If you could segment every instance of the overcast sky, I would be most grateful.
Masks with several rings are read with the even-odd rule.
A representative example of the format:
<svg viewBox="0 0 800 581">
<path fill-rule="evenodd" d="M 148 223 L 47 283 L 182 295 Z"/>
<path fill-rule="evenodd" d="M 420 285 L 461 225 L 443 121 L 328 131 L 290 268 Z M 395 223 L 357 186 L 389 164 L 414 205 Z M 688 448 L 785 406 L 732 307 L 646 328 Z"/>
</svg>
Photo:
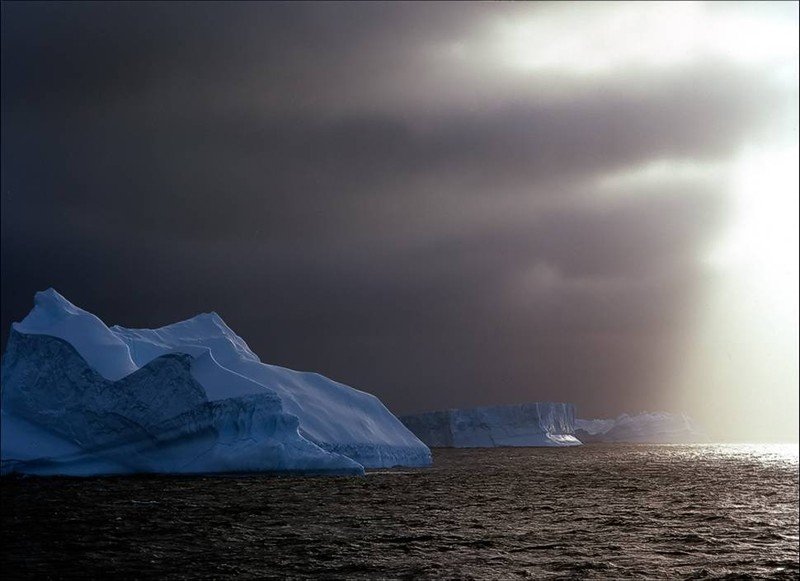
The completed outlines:
<svg viewBox="0 0 800 581">
<path fill-rule="evenodd" d="M 744 269 L 769 257 L 783 277 L 796 255 L 796 223 L 778 220 L 796 209 L 796 162 L 784 161 L 797 145 L 798 3 L 725 4 L 483 3 L 4 4 L 2 8 L 2 333 L 31 309 L 33 293 L 51 286 L 107 323 L 135 327 L 159 326 L 214 309 L 267 362 L 317 372 L 378 395 L 396 413 L 464 406 L 546 400 L 574 402 L 583 418 L 649 410 L 687 411 L 703 420 L 720 414 L 716 400 L 730 398 L 725 426 L 740 425 L 749 413 L 762 428 L 736 437 L 797 437 L 797 410 L 796 290 L 782 296 L 788 306 L 774 317 L 788 322 L 767 392 L 755 371 L 737 389 L 720 376 L 714 389 L 703 384 L 722 363 L 694 347 L 701 344 L 733 358 L 720 323 L 741 310 L 719 291 L 757 275 L 767 293 L 746 295 L 751 315 L 736 331 L 748 336 L 770 291 L 788 281 Z M 753 192 L 766 193 L 761 230 L 751 227 Z M 753 411 L 754 392 L 776 404 Z M 774 353 L 771 337 L 755 351 Z M 775 235 L 761 247 L 751 241 Z"/>
</svg>

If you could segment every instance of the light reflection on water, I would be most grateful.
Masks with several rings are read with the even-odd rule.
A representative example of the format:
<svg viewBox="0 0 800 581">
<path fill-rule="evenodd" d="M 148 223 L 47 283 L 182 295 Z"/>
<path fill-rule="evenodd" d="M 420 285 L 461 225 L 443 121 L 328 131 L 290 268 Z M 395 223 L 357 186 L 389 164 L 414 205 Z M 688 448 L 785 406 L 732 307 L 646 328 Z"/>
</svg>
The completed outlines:
<svg viewBox="0 0 800 581">
<path fill-rule="evenodd" d="M 767 464 L 776 464 L 789 467 L 793 465 L 797 468 L 800 458 L 800 447 L 793 443 L 743 443 L 737 444 L 721 443 L 719 444 L 701 444 L 685 447 L 701 456 L 706 455 L 716 458 L 745 458 Z"/>
<path fill-rule="evenodd" d="M 184 477 L 154 477 L 75 479 L 2 479 L 2 570 L 20 576 L 158 577 L 175 578 L 264 577 L 513 579 L 740 578 L 798 579 L 798 454 L 796 445 L 709 444 L 696 446 L 600 445 L 556 449 L 528 448 L 435 450 L 433 468 L 372 471 L 366 478 Z"/>
</svg>

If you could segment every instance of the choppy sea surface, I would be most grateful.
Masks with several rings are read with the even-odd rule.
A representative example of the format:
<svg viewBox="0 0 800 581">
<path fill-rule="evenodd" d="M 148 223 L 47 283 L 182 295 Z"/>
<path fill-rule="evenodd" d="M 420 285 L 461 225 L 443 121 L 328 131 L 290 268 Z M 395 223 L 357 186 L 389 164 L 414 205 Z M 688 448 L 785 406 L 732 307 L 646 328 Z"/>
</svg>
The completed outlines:
<svg viewBox="0 0 800 581">
<path fill-rule="evenodd" d="M 575 448 L 518 448 L 434 451 L 435 464 L 431 469 L 376 471 L 364 477 L 281 477 L 267 476 L 63 478 L 2 478 L 2 577 L 183 578 L 367 578 L 490 579 L 759 578 L 798 579 L 798 446 L 670 445 L 589 445 Z"/>
</svg>

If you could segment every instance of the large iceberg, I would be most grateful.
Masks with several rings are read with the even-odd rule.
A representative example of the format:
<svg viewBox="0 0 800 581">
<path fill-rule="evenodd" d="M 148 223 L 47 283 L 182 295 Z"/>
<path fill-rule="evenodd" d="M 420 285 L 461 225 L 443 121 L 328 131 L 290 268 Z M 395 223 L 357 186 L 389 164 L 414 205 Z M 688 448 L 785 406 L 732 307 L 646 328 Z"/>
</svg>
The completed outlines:
<svg viewBox="0 0 800 581">
<path fill-rule="evenodd" d="M 108 327 L 97 317 L 73 305 L 53 289 L 36 294 L 34 310 L 20 323 L 13 324 L 2 366 L 2 472 L 84 475 L 145 472 L 192 473 L 259 471 L 294 471 L 361 473 L 367 468 L 431 465 L 430 451 L 377 398 L 314 373 L 304 373 L 262 363 L 242 339 L 213 312 L 155 330 Z"/>
<path fill-rule="evenodd" d="M 634 415 L 622 414 L 615 419 L 595 419 L 591 420 L 577 419 L 576 424 L 576 434 L 584 442 L 618 442 L 641 443 L 687 443 L 704 442 L 707 438 L 697 427 L 690 416 L 684 413 L 652 412 L 647 412 Z"/>
<path fill-rule="evenodd" d="M 400 420 L 425 443 L 432 447 L 448 447 L 467 448 L 471 447 L 554 446 L 572 446 L 581 444 L 574 434 L 575 409 L 573 404 L 541 402 L 512 405 L 503 405 L 465 409 L 456 409 L 401 416 Z"/>
</svg>

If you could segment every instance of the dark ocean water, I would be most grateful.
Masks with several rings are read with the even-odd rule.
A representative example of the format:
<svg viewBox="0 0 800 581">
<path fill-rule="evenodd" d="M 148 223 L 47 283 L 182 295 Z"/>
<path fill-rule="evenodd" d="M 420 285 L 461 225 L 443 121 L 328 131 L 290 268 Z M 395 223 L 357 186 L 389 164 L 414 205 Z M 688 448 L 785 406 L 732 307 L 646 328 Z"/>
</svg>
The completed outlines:
<svg viewBox="0 0 800 581">
<path fill-rule="evenodd" d="M 374 472 L 363 478 L 234 476 L 222 477 L 42 478 L 2 479 L 2 571 L 4 578 L 84 576 L 96 578 L 162 577 L 171 578 L 438 578 L 479 579 L 763 578 L 798 579 L 798 447 L 591 445 L 577 448 L 531 449 L 435 450 L 433 469 Z"/>
</svg>

